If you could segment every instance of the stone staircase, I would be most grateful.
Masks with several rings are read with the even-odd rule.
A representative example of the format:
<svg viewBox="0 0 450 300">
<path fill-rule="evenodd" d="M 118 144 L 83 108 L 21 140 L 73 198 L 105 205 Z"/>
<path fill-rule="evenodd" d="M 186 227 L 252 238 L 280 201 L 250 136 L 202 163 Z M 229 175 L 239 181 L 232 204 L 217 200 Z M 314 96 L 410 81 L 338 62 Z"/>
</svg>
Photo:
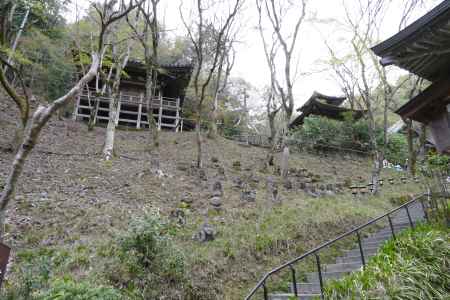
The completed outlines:
<svg viewBox="0 0 450 300">
<path fill-rule="evenodd" d="M 362 261 L 359 247 L 357 244 L 353 249 L 344 251 L 344 254 L 336 259 L 335 263 L 331 264 L 324 264 L 321 266 L 322 274 L 322 278 L 325 285 L 328 279 L 338 279 L 352 272 L 361 270 L 362 266 Z M 367 237 L 361 239 L 364 256 L 366 262 L 377 253 L 378 249 L 388 240 L 393 236 L 389 224 L 388 226 L 374 233 Z M 321 294 L 318 272 L 306 274 L 306 281 L 297 284 L 298 299 L 304 300 L 320 298 Z M 392 220 L 394 229 L 394 234 L 410 227 L 410 223 L 406 211 L 402 209 L 392 216 Z M 424 219 L 424 214 L 420 203 L 409 206 L 409 210 L 413 224 Z M 287 300 L 295 299 L 293 283 L 289 284 L 289 293 L 277 293 L 269 294 L 269 299 L 274 300 Z"/>
</svg>

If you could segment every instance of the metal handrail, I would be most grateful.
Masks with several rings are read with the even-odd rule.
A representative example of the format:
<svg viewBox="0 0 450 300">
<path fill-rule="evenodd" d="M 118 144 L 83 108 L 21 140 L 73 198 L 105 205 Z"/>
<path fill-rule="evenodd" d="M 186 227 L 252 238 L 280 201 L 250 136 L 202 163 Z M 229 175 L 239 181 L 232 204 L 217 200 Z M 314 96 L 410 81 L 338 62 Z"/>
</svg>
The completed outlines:
<svg viewBox="0 0 450 300">
<path fill-rule="evenodd" d="M 292 266 L 296 263 L 311 255 L 315 256 L 319 276 L 319 280 L 321 292 L 321 296 L 323 299 L 323 281 L 321 273 L 321 266 L 318 252 L 324 248 L 352 234 L 356 234 L 358 239 L 359 249 L 361 253 L 362 263 L 365 267 L 365 260 L 359 231 L 380 220 L 386 217 L 388 218 L 390 228 L 395 239 L 393 224 L 390 215 L 404 208 L 406 211 L 411 228 L 415 228 L 408 208 L 408 206 L 413 203 L 419 201 L 424 212 L 425 218 L 427 218 L 426 211 L 423 202 L 419 200 L 430 193 L 424 193 L 396 208 L 391 210 L 383 215 L 373 219 L 368 222 L 342 234 L 335 238 L 283 264 L 266 273 L 253 289 L 249 293 L 245 300 L 249 300 L 261 288 L 263 288 L 264 295 L 264 299 L 268 300 L 268 293 L 266 283 L 267 279 L 272 275 L 284 269 L 289 268 L 291 269 L 293 281 L 293 286 L 296 287 L 297 285 L 294 267 Z M 294 287 L 294 295 L 298 297 L 297 289 Z"/>
</svg>

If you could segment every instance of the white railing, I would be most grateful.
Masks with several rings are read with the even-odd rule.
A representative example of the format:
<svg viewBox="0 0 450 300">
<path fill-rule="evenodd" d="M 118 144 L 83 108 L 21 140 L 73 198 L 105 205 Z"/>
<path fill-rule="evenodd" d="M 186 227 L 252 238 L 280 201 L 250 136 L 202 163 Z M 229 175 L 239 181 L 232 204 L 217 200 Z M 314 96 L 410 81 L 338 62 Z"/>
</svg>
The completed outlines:
<svg viewBox="0 0 450 300">
<path fill-rule="evenodd" d="M 179 98 L 172 98 L 159 96 L 152 99 L 152 108 L 160 108 L 160 107 L 168 109 L 178 109 L 180 104 Z M 120 92 L 120 96 L 119 102 L 124 103 L 140 105 L 146 105 L 144 94 L 132 94 Z M 105 96 L 99 96 L 95 89 L 83 89 L 83 90 L 80 96 L 86 98 L 95 99 L 102 102 L 108 102 L 112 100 L 111 97 Z"/>
<path fill-rule="evenodd" d="M 153 98 L 151 104 L 151 115 L 155 118 L 159 131 L 163 128 L 174 128 L 176 131 L 183 130 L 184 121 L 180 114 L 180 98 L 175 98 L 163 97 L 161 95 Z M 123 122 L 136 124 L 136 128 L 140 128 L 144 125 L 149 125 L 147 120 L 143 121 L 144 111 L 147 106 L 143 93 L 137 94 L 133 94 L 120 92 L 118 106 L 119 116 L 116 123 Z M 77 98 L 77 101 L 73 116 L 74 120 L 78 117 L 85 118 L 90 118 L 90 114 L 85 111 L 81 112 L 78 109 L 84 109 L 92 112 L 92 108 L 98 111 L 105 111 L 109 113 L 109 104 L 107 108 L 98 104 L 102 102 L 110 102 L 113 98 L 105 96 L 101 96 L 93 89 L 89 89 L 85 88 Z M 109 116 L 95 114 L 94 123 L 98 120 L 108 120 Z M 88 103 L 79 104 L 81 99 Z M 144 115 L 147 116 L 147 111 Z M 132 104 L 134 108 L 130 107 Z M 123 104 L 129 104 L 126 106 Z"/>
</svg>

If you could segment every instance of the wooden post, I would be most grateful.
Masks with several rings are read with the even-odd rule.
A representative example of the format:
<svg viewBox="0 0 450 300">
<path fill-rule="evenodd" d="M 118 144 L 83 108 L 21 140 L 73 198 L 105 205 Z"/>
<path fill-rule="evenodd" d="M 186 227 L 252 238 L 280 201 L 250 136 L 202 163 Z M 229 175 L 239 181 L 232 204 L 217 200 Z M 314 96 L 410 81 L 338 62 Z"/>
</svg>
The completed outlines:
<svg viewBox="0 0 450 300">
<path fill-rule="evenodd" d="M 180 118 L 179 117 L 180 100 L 178 97 L 176 100 L 176 112 L 175 127 L 175 131 L 178 132 L 178 127 Z"/>
<path fill-rule="evenodd" d="M 93 125 L 95 125 L 97 120 L 98 114 L 98 112 L 100 101 L 99 97 L 96 96 L 97 99 L 96 102 L 95 115 L 94 116 Z"/>
<path fill-rule="evenodd" d="M 163 105 L 163 99 L 161 94 L 159 95 L 160 101 L 159 109 L 158 122 L 158 130 L 161 130 L 162 117 Z"/>
<path fill-rule="evenodd" d="M 143 96 L 142 92 L 140 95 L 140 99 L 138 109 L 137 121 L 136 126 L 137 129 L 140 129 L 141 122 L 142 110 Z"/>
<path fill-rule="evenodd" d="M 75 107 L 73 113 L 73 120 L 77 120 L 78 112 L 80 101 L 80 94 L 78 94 L 76 98 L 76 102 Z"/>
<path fill-rule="evenodd" d="M 120 117 L 121 103 L 122 96 L 122 92 L 119 92 L 119 100 L 118 102 L 117 113 L 115 122 L 116 126 L 118 125 Z M 113 101 L 113 99 L 110 100 Z"/>
<path fill-rule="evenodd" d="M 181 122 L 180 131 L 183 132 L 183 126 L 184 120 L 185 119 L 181 118 Z"/>
</svg>

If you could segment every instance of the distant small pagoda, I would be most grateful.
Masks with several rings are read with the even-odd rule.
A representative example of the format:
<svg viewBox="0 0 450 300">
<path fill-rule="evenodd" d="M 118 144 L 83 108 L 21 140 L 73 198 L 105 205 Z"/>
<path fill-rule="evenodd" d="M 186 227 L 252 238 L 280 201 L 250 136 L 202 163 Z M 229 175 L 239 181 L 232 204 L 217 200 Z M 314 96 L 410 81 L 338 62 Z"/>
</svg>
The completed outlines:
<svg viewBox="0 0 450 300">
<path fill-rule="evenodd" d="M 301 114 L 291 122 L 289 127 L 294 128 L 303 125 L 305 118 L 311 115 L 321 116 L 332 119 L 337 120 L 344 120 L 345 115 L 351 113 L 354 120 L 360 119 L 364 115 L 365 111 L 363 110 L 356 110 L 344 107 L 342 105 L 346 99 L 346 97 L 327 96 L 318 92 L 314 91 L 312 95 L 306 103 L 301 107 L 296 110 Z"/>
</svg>

